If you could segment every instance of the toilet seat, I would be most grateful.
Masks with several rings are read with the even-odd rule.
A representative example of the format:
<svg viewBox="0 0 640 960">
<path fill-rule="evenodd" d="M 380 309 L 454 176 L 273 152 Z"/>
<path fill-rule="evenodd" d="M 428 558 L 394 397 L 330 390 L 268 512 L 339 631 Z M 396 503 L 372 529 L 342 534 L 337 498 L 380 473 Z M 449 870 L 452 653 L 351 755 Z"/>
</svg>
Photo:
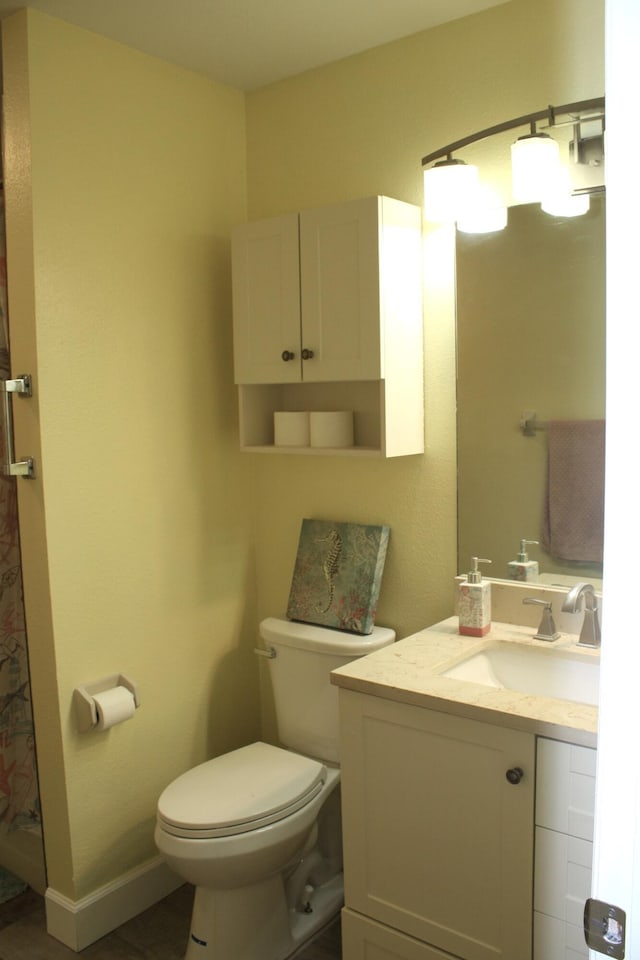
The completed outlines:
<svg viewBox="0 0 640 960">
<path fill-rule="evenodd" d="M 158 800 L 158 824 L 166 832 L 175 836 L 194 839 L 234 836 L 280 821 L 309 803 L 323 788 L 327 774 L 326 767 L 320 762 L 262 742 L 257 742 L 208 761 L 186 772 L 167 787 Z"/>
</svg>

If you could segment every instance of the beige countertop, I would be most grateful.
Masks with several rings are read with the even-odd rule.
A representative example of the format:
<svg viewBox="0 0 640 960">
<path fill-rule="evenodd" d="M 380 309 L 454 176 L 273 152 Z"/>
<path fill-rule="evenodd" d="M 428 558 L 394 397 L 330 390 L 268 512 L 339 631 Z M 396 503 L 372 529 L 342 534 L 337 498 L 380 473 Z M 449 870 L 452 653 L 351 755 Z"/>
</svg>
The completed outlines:
<svg viewBox="0 0 640 960">
<path fill-rule="evenodd" d="M 576 635 L 565 634 L 553 644 L 533 639 L 534 628 L 509 623 L 493 623 L 489 634 L 481 639 L 459 635 L 457 617 L 452 617 L 333 671 L 331 677 L 333 684 L 345 689 L 526 731 L 536 734 L 592 747 L 596 746 L 598 708 L 594 706 L 487 686 L 477 683 L 452 679 L 438 675 L 471 655 L 497 643 L 514 643 L 540 647 L 542 656 L 554 649 L 584 657 L 599 657 L 599 650 L 575 649 Z"/>
</svg>

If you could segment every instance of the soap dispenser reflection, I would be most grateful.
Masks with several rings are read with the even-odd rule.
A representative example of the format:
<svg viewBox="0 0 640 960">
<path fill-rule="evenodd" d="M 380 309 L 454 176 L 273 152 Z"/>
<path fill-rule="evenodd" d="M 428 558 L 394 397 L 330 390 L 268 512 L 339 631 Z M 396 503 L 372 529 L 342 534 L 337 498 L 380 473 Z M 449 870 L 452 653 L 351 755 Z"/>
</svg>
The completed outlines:
<svg viewBox="0 0 640 960">
<path fill-rule="evenodd" d="M 527 550 L 527 545 L 538 545 L 539 541 L 521 539 L 520 544 L 520 550 L 518 554 L 517 560 L 510 561 L 507 566 L 509 579 L 518 581 L 535 582 L 539 580 L 539 566 L 538 562 L 534 560 L 530 560 Z"/>
<path fill-rule="evenodd" d="M 489 559 L 471 557 L 472 568 L 466 579 L 458 584 L 457 610 L 459 621 L 459 634 L 475 637 L 483 637 L 488 633 L 491 625 L 491 583 L 483 579 L 478 567 L 479 563 L 492 563 Z"/>
</svg>

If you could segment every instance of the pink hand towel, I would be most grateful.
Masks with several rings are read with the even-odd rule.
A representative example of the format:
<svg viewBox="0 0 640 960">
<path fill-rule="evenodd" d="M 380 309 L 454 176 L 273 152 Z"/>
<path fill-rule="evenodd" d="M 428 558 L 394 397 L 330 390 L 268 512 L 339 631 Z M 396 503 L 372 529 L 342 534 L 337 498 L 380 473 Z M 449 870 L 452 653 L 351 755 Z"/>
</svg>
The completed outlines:
<svg viewBox="0 0 640 960">
<path fill-rule="evenodd" d="M 558 559 L 588 562 L 603 562 L 605 423 L 601 420 L 551 421 L 548 425 L 548 471 L 543 523 L 543 544 L 550 554 Z"/>
</svg>

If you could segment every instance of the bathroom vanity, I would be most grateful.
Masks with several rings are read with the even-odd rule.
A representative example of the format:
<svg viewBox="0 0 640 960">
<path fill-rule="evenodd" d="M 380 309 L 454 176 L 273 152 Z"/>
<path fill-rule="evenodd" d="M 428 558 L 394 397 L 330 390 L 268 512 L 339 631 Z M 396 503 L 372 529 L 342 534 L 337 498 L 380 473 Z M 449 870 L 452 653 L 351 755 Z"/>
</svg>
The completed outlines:
<svg viewBox="0 0 640 960">
<path fill-rule="evenodd" d="M 597 706 L 442 675 L 491 645 L 508 646 L 544 657 L 554 652 L 533 639 L 533 628 L 495 622 L 487 639 L 460 637 L 453 617 L 331 674 L 339 688 L 345 877 L 345 907 L 343 913 L 343 960 L 554 960 L 575 960 L 588 955 L 581 931 L 583 901 L 590 895 L 591 846 L 593 823 Z M 599 653 L 574 648 L 575 637 L 565 637 L 557 648 L 566 660 L 595 666 Z"/>
</svg>

